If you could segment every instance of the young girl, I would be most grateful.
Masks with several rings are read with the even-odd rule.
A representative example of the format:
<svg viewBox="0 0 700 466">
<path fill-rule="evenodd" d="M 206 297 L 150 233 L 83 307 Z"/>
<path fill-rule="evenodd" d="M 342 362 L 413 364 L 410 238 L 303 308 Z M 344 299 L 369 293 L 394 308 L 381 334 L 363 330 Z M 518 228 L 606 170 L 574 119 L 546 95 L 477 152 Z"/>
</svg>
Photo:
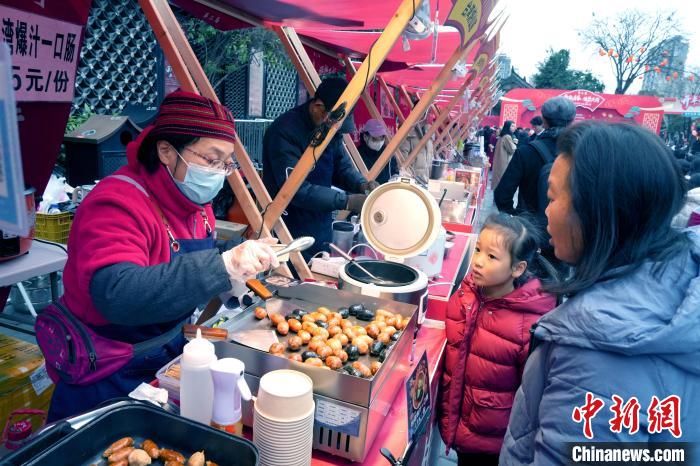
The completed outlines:
<svg viewBox="0 0 700 466">
<path fill-rule="evenodd" d="M 445 368 L 441 384 L 439 428 L 446 446 L 457 451 L 460 465 L 496 465 L 507 426 L 514 397 L 519 386 L 529 347 L 531 326 L 544 314 L 556 306 L 555 296 L 540 292 L 541 283 L 532 272 L 537 269 L 552 270 L 540 255 L 537 247 L 539 236 L 534 226 L 525 219 L 504 214 L 496 214 L 487 219 L 478 238 L 471 264 L 471 271 L 448 303 L 446 321 L 447 346 Z"/>
</svg>

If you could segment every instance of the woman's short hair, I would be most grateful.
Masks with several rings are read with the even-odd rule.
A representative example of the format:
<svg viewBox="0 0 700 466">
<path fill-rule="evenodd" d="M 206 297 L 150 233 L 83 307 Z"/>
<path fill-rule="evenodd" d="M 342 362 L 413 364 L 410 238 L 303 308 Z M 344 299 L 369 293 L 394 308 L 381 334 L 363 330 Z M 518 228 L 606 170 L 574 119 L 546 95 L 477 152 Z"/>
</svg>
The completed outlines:
<svg viewBox="0 0 700 466">
<path fill-rule="evenodd" d="M 541 126 L 545 123 L 540 115 L 534 117 L 530 120 L 530 124 L 532 125 Z"/>
<path fill-rule="evenodd" d="M 551 287 L 551 291 L 566 294 L 572 294 L 586 289 L 601 279 L 603 275 L 614 269 L 611 276 L 620 276 L 636 270 L 644 261 L 651 260 L 663 265 L 671 257 L 686 249 L 690 242 L 684 234 L 671 228 L 671 221 L 684 204 L 686 192 L 685 182 L 671 152 L 658 136 L 639 126 L 623 123 L 609 123 L 586 121 L 571 126 L 562 132 L 558 139 L 558 149 L 561 157 L 570 157 L 572 164 L 569 180 L 573 208 L 579 219 L 583 242 L 583 253 L 571 276 L 557 286 Z"/>
<path fill-rule="evenodd" d="M 139 147 L 137 155 L 138 161 L 144 166 L 148 173 L 155 173 L 161 164 L 156 145 L 157 141 L 163 140 L 171 144 L 180 154 L 184 148 L 197 142 L 200 138 L 196 136 L 176 134 L 161 134 L 156 137 L 146 136 Z"/>
</svg>

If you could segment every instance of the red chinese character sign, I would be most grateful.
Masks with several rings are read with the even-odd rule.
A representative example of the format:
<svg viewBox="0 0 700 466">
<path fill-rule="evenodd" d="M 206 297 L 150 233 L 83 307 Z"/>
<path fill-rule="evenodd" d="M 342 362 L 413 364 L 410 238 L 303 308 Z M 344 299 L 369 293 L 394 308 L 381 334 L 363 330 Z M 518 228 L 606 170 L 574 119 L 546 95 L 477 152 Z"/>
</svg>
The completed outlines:
<svg viewBox="0 0 700 466">
<path fill-rule="evenodd" d="M 636 434 L 639 430 L 639 414 L 641 406 L 636 397 L 632 397 L 625 404 L 623 399 L 617 395 L 613 395 L 612 398 L 614 405 L 609 409 L 614 413 L 614 417 L 609 422 L 611 432 L 616 433 L 621 433 L 624 427 L 630 435 Z"/>
<path fill-rule="evenodd" d="M 614 122 L 630 122 L 638 124 L 658 134 L 663 120 L 664 108 L 658 97 L 643 95 L 626 95 L 600 94 L 582 90 L 532 89 L 517 88 L 509 91 L 501 97 L 502 107 L 500 125 L 507 119 L 514 121 L 518 126 L 527 126 L 531 118 L 537 115 L 541 115 L 541 107 L 546 100 L 556 96 L 561 96 L 571 99 L 576 106 L 576 121 L 593 119 Z M 503 110 L 506 106 L 509 110 L 507 118 Z"/>
<path fill-rule="evenodd" d="M 604 401 L 596 397 L 591 393 L 587 391 L 584 405 L 575 407 L 572 413 L 572 420 L 577 423 L 583 423 L 583 434 L 588 439 L 593 439 L 592 420 L 604 406 Z"/>
<path fill-rule="evenodd" d="M 650 434 L 659 433 L 665 430 L 669 431 L 675 438 L 680 438 L 682 434 L 680 419 L 680 410 L 681 400 L 679 396 L 673 395 L 661 400 L 657 396 L 653 396 L 647 411 L 649 425 L 648 430 Z"/>
<path fill-rule="evenodd" d="M 460 33 L 462 41 L 461 45 L 462 49 L 466 48 L 474 38 L 485 32 L 489 25 L 488 19 L 497 1 L 495 0 L 452 0 L 453 6 L 444 25 L 455 27 Z"/>
<path fill-rule="evenodd" d="M 697 113 L 700 112 L 700 95 L 686 95 L 680 99 L 681 108 L 685 112 L 693 112 Z"/>
<path fill-rule="evenodd" d="M 647 409 L 647 434 L 657 434 L 667 431 L 677 438 L 681 438 L 682 434 L 681 419 L 681 398 L 675 394 L 662 399 L 656 396 L 652 396 Z M 613 393 L 612 398 L 613 404 L 609 410 L 613 415 L 608 419 L 609 431 L 616 434 L 636 435 L 640 429 L 640 418 L 641 404 L 637 397 L 632 396 L 627 401 Z M 596 397 L 588 391 L 585 396 L 585 403 L 581 406 L 574 406 L 571 417 L 575 423 L 583 423 L 582 432 L 585 438 L 592 440 L 595 436 L 592 425 L 593 420 L 605 406 L 603 399 Z"/>
<path fill-rule="evenodd" d="M 12 57 L 12 72 L 15 97 L 18 102 L 36 101 L 47 102 L 71 102 L 73 97 L 75 74 L 79 56 L 77 52 L 82 30 L 80 26 L 0 5 L 0 16 L 1 20 L 0 37 L 9 47 Z"/>
<path fill-rule="evenodd" d="M 592 112 L 594 112 L 606 100 L 602 96 L 593 92 L 586 90 L 572 90 L 561 94 L 561 96 L 570 99 L 576 106 L 585 108 Z"/>
</svg>

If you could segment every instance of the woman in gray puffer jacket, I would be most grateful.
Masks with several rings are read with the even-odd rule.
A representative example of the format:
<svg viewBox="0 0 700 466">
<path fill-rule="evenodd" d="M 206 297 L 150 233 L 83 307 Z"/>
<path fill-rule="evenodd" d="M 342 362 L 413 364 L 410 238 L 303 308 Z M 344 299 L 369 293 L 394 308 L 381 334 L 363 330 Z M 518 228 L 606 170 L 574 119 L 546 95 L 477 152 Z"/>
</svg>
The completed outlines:
<svg viewBox="0 0 700 466">
<path fill-rule="evenodd" d="M 569 297 L 564 303 L 540 319 L 533 330 L 534 350 L 527 361 L 521 386 L 515 398 L 500 457 L 500 465 L 567 465 L 584 451 L 571 445 L 585 442 L 698 443 L 700 439 L 700 231 L 672 229 L 671 221 L 683 204 L 685 192 L 681 174 L 659 138 L 646 130 L 632 125 L 586 122 L 573 125 L 559 136 L 559 153 L 549 177 L 548 228 L 557 257 L 573 266 L 573 275 L 552 290 Z M 615 423 L 615 408 L 636 415 Z M 700 456 L 696 454 L 687 464 L 699 464 Z"/>
</svg>

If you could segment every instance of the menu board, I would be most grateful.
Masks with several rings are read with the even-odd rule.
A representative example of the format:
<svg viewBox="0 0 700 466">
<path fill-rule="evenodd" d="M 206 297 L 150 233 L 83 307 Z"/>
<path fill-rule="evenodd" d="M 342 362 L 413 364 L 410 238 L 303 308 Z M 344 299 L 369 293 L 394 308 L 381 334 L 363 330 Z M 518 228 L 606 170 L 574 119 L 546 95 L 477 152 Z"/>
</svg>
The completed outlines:
<svg viewBox="0 0 700 466">
<path fill-rule="evenodd" d="M 79 47 L 82 28 L 74 24 L 49 18 L 0 5 L 0 40 L 8 46 L 12 61 L 12 83 L 17 101 L 71 102 L 75 85 L 75 72 L 79 58 Z"/>
<path fill-rule="evenodd" d="M 430 418 L 430 384 L 428 366 L 427 353 L 424 352 L 418 362 L 412 374 L 407 378 L 406 383 L 408 426 L 408 438 L 409 442 L 422 434 Z"/>
</svg>

